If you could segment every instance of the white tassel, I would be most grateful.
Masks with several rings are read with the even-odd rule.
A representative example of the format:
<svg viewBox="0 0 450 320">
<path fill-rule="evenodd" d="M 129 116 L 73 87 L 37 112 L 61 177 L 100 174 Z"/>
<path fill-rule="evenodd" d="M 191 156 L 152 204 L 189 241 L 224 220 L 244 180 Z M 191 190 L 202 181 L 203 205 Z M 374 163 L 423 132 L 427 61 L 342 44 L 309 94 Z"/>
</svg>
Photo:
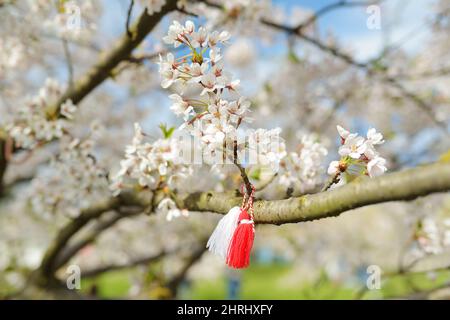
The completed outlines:
<svg viewBox="0 0 450 320">
<path fill-rule="evenodd" d="M 234 232 L 237 227 L 239 215 L 240 215 L 241 209 L 240 207 L 233 207 L 219 222 L 209 239 L 206 247 L 213 253 L 220 256 L 224 259 L 226 259 L 228 251 L 229 245 L 233 236 Z"/>
</svg>

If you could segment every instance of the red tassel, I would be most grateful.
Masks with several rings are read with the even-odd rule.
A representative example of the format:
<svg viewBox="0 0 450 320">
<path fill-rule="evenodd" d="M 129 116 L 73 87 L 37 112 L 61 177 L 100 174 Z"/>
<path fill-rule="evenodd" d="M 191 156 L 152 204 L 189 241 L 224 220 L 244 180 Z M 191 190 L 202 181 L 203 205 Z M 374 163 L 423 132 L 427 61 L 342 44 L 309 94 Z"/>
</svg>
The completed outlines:
<svg viewBox="0 0 450 320">
<path fill-rule="evenodd" d="M 250 262 L 250 255 L 253 244 L 255 234 L 254 223 L 250 215 L 246 210 L 242 209 L 238 221 L 238 225 L 233 235 L 228 251 L 227 259 L 226 261 L 227 265 L 233 268 L 244 268 L 248 266 Z"/>
</svg>

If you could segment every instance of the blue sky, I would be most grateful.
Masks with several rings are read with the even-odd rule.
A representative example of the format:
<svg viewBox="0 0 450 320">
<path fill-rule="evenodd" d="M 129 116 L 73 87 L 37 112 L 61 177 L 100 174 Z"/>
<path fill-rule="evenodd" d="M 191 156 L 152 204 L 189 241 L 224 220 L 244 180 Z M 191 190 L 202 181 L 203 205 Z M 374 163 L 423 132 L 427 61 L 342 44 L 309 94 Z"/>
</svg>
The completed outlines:
<svg viewBox="0 0 450 320">
<path fill-rule="evenodd" d="M 368 15 L 365 7 L 360 7 L 344 8 L 333 11 L 325 15 L 318 21 L 320 30 L 323 34 L 331 30 L 341 43 L 349 46 L 355 50 L 356 57 L 361 60 L 365 60 L 375 56 L 384 45 L 399 42 L 403 43 L 402 47 L 413 53 L 420 45 L 425 40 L 429 30 L 427 20 L 432 13 L 432 8 L 436 0 L 385 0 L 381 5 L 381 30 L 369 30 L 366 26 Z M 336 0 L 275 0 L 274 3 L 281 6 L 288 13 L 294 6 L 300 6 L 315 11 L 325 6 L 336 2 Z"/>
<path fill-rule="evenodd" d="M 351 49 L 357 59 L 363 61 L 375 57 L 385 45 L 396 43 L 402 43 L 401 47 L 412 53 L 425 41 L 428 31 L 427 19 L 432 13 L 432 6 L 438 0 L 384 0 L 381 5 L 381 30 L 369 30 L 366 25 L 367 18 L 366 7 L 357 7 L 343 8 L 332 11 L 320 18 L 318 22 L 319 30 L 323 35 L 331 31 L 343 46 Z M 102 44 L 106 46 L 124 32 L 124 23 L 129 2 L 128 0 L 103 0 L 106 12 L 100 23 L 99 29 L 108 30 Z M 273 0 L 274 4 L 282 8 L 288 15 L 296 7 L 301 7 L 314 12 L 338 0 Z M 273 47 L 267 48 L 268 52 L 262 52 L 263 55 L 272 55 L 284 52 Z M 134 17 L 138 15 L 138 10 L 134 10 Z"/>
</svg>

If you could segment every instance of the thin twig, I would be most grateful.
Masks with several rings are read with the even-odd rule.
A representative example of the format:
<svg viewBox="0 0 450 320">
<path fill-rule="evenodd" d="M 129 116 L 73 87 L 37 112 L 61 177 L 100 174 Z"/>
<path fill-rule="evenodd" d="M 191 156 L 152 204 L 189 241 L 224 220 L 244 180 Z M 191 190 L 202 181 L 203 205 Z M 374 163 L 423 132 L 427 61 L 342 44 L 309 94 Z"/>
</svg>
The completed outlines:
<svg viewBox="0 0 450 320">
<path fill-rule="evenodd" d="M 333 185 L 339 183 L 339 182 L 341 178 L 341 172 L 339 171 L 330 179 L 329 180 L 322 189 L 321 192 L 327 191 Z"/>
<path fill-rule="evenodd" d="M 253 191 L 253 187 L 247 175 L 244 167 L 238 162 L 238 157 L 237 142 L 235 139 L 233 147 L 233 162 L 237 167 L 239 170 L 245 186 L 246 187 L 247 195 L 249 196 L 251 195 Z"/>
<path fill-rule="evenodd" d="M 184 14 L 194 17 L 198 17 L 198 15 L 197 14 L 192 12 L 188 12 L 186 9 L 182 8 L 177 8 L 177 11 Z"/>
<path fill-rule="evenodd" d="M 328 13 L 337 9 L 352 7 L 363 7 L 367 6 L 371 4 L 378 4 L 385 0 L 373 1 L 350 1 L 343 0 L 327 5 L 318 10 L 318 11 L 305 21 L 296 26 L 295 29 L 296 33 L 301 31 L 312 24 L 316 21 L 321 17 Z"/>
<path fill-rule="evenodd" d="M 64 52 L 65 58 L 67 66 L 68 76 L 68 85 L 69 89 L 73 88 L 74 82 L 74 71 L 72 57 L 70 52 L 69 45 L 67 39 L 63 38 L 62 37 L 62 41 Z"/>
<path fill-rule="evenodd" d="M 126 32 L 129 38 L 133 38 L 133 35 L 131 31 L 130 30 L 130 24 L 131 16 L 134 5 L 134 0 L 131 0 L 130 3 L 127 13 L 126 26 Z"/>
<path fill-rule="evenodd" d="M 83 278 L 91 278 L 106 272 L 120 270 L 130 268 L 141 265 L 147 265 L 161 259 L 169 253 L 162 251 L 161 252 L 144 257 L 138 258 L 129 262 L 125 264 L 113 264 L 101 266 L 94 269 L 84 271 L 82 274 Z"/>
<path fill-rule="evenodd" d="M 344 107 L 346 101 L 352 96 L 353 92 L 348 91 L 350 92 L 345 93 L 344 96 L 335 100 L 333 105 L 328 113 L 324 118 L 324 120 L 320 123 L 313 126 L 312 127 L 312 131 L 318 132 L 322 132 L 328 128 L 333 120 L 336 113 L 343 107 Z"/>
</svg>

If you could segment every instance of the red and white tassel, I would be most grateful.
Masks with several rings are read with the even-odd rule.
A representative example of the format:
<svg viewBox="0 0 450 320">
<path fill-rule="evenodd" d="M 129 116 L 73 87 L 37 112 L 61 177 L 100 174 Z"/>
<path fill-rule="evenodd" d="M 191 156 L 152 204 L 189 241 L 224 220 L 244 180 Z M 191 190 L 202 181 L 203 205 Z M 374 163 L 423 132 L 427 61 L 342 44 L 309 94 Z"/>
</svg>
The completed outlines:
<svg viewBox="0 0 450 320">
<path fill-rule="evenodd" d="M 250 262 L 250 255 L 254 240 L 255 233 L 254 222 L 250 214 L 243 208 L 239 216 L 238 225 L 234 232 L 228 251 L 228 253 L 226 261 L 227 265 L 233 268 L 244 268 L 248 266 Z"/>
<path fill-rule="evenodd" d="M 238 225 L 238 221 L 241 211 L 241 207 L 233 207 L 219 222 L 217 226 L 212 234 L 209 239 L 207 244 L 207 248 L 213 253 L 221 257 L 225 260 L 227 259 L 228 250 L 235 231 Z"/>
<path fill-rule="evenodd" d="M 250 255 L 254 240 L 255 234 L 253 215 L 253 196 L 255 191 L 253 187 L 250 197 L 244 193 L 244 197 L 242 207 L 233 207 L 219 222 L 216 228 L 209 239 L 206 247 L 212 252 L 220 256 L 225 260 L 227 265 L 233 268 L 244 268 L 248 266 L 250 262 Z"/>
</svg>

